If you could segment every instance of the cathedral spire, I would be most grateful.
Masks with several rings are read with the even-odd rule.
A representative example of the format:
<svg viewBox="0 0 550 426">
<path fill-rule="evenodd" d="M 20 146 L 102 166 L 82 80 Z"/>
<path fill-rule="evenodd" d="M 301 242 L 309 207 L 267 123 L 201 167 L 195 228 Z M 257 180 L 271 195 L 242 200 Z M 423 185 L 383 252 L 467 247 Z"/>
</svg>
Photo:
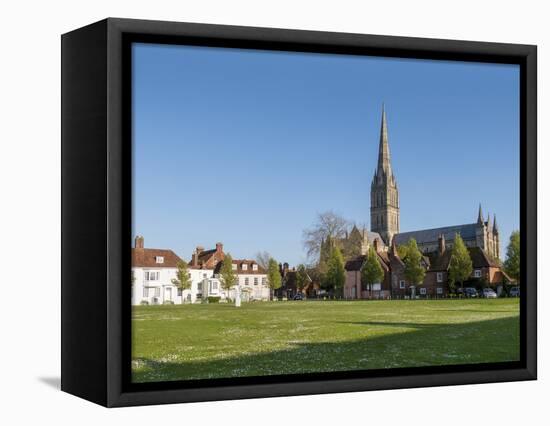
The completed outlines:
<svg viewBox="0 0 550 426">
<path fill-rule="evenodd" d="M 484 220 L 482 210 L 481 204 L 480 202 L 479 207 L 477 223 L 480 225 L 484 223 Z"/>
<path fill-rule="evenodd" d="M 392 239 L 395 234 L 399 233 L 399 195 L 396 181 L 392 171 L 391 164 L 385 106 L 382 104 L 382 112 L 380 132 L 378 162 L 371 186 L 371 231 L 378 233 L 386 245 L 391 245 Z"/>
<path fill-rule="evenodd" d="M 496 218 L 496 214 L 494 214 L 493 221 L 493 229 L 494 233 L 498 233 L 498 228 Z"/>
<path fill-rule="evenodd" d="M 389 178 L 392 175 L 391 168 L 389 145 L 388 140 L 388 136 L 386 115 L 384 103 L 382 106 L 382 113 L 380 134 L 379 151 L 377 174 L 381 175 L 382 170 Z"/>
</svg>

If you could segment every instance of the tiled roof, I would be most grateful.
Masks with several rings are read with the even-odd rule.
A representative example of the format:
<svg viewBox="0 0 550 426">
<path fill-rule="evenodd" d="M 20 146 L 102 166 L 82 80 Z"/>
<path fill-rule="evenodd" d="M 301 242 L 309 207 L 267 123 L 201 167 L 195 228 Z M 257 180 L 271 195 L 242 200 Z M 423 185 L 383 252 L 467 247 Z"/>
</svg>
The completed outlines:
<svg viewBox="0 0 550 426">
<path fill-rule="evenodd" d="M 349 260 L 345 263 L 345 270 L 350 271 L 356 271 L 360 270 L 366 258 L 366 256 L 365 255 L 361 255 Z"/>
<path fill-rule="evenodd" d="M 375 239 L 379 239 L 380 242 L 384 241 L 382 239 L 382 238 L 379 233 L 375 232 L 367 231 L 365 229 L 364 234 L 364 238 L 367 239 L 370 244 L 373 244 Z"/>
<path fill-rule="evenodd" d="M 366 255 L 362 255 L 354 258 L 350 260 L 345 263 L 345 270 L 350 271 L 359 271 L 361 268 L 367 256 Z M 389 270 L 389 266 L 390 260 L 387 252 L 377 252 L 379 262 L 384 270 Z"/>
<path fill-rule="evenodd" d="M 498 267 L 500 266 L 498 261 L 487 254 L 479 247 L 468 247 L 468 249 L 472 263 L 473 268 L 494 267 Z M 434 253 L 429 256 L 431 264 L 429 269 L 432 271 L 444 271 L 448 269 L 452 250 L 448 249 L 441 255 Z"/>
<path fill-rule="evenodd" d="M 132 248 L 132 267 L 152 267 L 157 268 L 168 267 L 175 268 L 182 259 L 177 256 L 172 250 L 144 248 Z M 163 263 L 157 263 L 156 258 L 159 257 L 163 257 Z"/>
<path fill-rule="evenodd" d="M 239 275 L 253 275 L 257 274 L 259 275 L 266 274 L 266 272 L 256 261 L 247 259 L 233 259 L 232 264 L 237 264 L 237 269 L 233 271 Z M 223 264 L 223 261 L 219 261 L 214 270 L 214 274 L 220 273 L 221 268 Z M 257 270 L 253 270 L 252 265 L 257 264 Z M 243 265 L 248 265 L 246 270 L 243 269 Z"/>
<path fill-rule="evenodd" d="M 394 236 L 396 244 L 399 245 L 406 244 L 410 239 L 414 238 L 418 244 L 429 243 L 437 243 L 440 235 L 443 234 L 446 241 L 454 241 L 455 234 L 459 233 L 463 239 L 476 239 L 476 223 L 471 224 L 467 224 L 422 230 L 400 233 Z"/>
</svg>

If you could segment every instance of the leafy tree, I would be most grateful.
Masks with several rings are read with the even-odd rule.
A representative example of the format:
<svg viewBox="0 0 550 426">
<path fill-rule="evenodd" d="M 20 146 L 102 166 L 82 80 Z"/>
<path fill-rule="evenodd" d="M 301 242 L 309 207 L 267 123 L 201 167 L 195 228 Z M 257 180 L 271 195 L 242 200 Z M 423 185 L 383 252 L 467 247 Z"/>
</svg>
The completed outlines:
<svg viewBox="0 0 550 426">
<path fill-rule="evenodd" d="M 327 269 L 322 281 L 324 289 L 333 289 L 335 293 L 340 293 L 345 283 L 345 277 L 344 260 L 341 252 L 338 247 L 334 247 L 331 252 L 327 264 Z"/>
<path fill-rule="evenodd" d="M 226 253 L 220 270 L 220 279 L 222 288 L 227 292 L 227 297 L 229 300 L 229 293 L 230 289 L 234 287 L 237 282 L 238 277 L 233 270 L 232 263 L 232 256 L 228 253 Z"/>
<path fill-rule="evenodd" d="M 372 289 L 372 284 L 382 282 L 384 275 L 384 271 L 379 263 L 378 256 L 376 252 L 373 247 L 370 247 L 365 260 L 362 266 L 361 273 L 361 279 L 362 283 L 368 285 L 368 290 Z"/>
<path fill-rule="evenodd" d="M 181 292 L 181 299 L 182 305 L 184 302 L 184 296 L 183 291 L 191 288 L 192 281 L 189 276 L 188 267 L 186 261 L 180 260 L 177 265 L 176 278 L 171 280 L 172 284 L 176 285 Z"/>
<path fill-rule="evenodd" d="M 301 264 L 297 266 L 297 269 L 295 275 L 295 279 L 296 287 L 299 292 L 302 292 L 304 288 L 307 284 L 310 279 L 307 273 L 305 265 Z"/>
<path fill-rule="evenodd" d="M 398 245 L 397 247 L 397 251 L 398 255 L 401 259 L 404 259 L 406 257 L 407 253 L 408 245 L 406 244 L 402 245 Z"/>
<path fill-rule="evenodd" d="M 459 233 L 455 234 L 454 244 L 452 248 L 450 261 L 448 275 L 449 273 L 449 282 L 453 284 L 457 282 L 461 284 L 461 288 L 463 289 L 463 283 L 471 276 L 473 267 L 469 252 L 465 245 Z"/>
<path fill-rule="evenodd" d="M 349 226 L 349 222 L 345 219 L 332 211 L 327 211 L 318 215 L 317 222 L 310 228 L 303 230 L 303 244 L 309 258 L 313 260 L 317 261 L 322 253 L 321 252 L 323 242 L 327 240 L 332 240 L 333 244 L 336 239 L 344 238 Z"/>
<path fill-rule="evenodd" d="M 506 259 L 504 263 L 504 268 L 507 274 L 511 277 L 518 281 L 520 277 L 520 235 L 519 231 L 513 231 L 510 237 L 509 243 L 507 247 L 506 255 Z"/>
<path fill-rule="evenodd" d="M 281 288 L 282 283 L 282 279 L 278 264 L 276 260 L 270 257 L 268 264 L 267 273 L 267 278 L 268 284 L 270 288 L 270 296 L 273 300 L 274 290 Z"/>
<path fill-rule="evenodd" d="M 404 274 L 408 281 L 414 286 L 422 284 L 425 276 L 426 272 L 422 264 L 422 254 L 418 248 L 417 244 L 415 239 L 410 239 L 407 245 L 406 251 L 406 255 L 403 260 L 405 267 Z M 415 296 L 414 288 L 412 296 Z"/>
</svg>

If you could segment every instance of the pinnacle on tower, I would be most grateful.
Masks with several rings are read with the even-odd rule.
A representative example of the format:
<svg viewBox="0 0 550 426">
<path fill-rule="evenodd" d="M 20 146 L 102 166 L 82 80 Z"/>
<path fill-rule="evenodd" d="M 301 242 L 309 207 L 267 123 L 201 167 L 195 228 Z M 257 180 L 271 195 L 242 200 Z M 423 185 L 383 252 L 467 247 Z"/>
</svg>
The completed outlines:
<svg viewBox="0 0 550 426">
<path fill-rule="evenodd" d="M 498 233 L 498 228 L 496 218 L 496 214 L 494 214 L 493 221 L 493 231 L 496 233 Z"/>
<path fill-rule="evenodd" d="M 477 223 L 481 225 L 482 223 L 483 225 L 484 221 L 482 210 L 481 204 L 480 202 L 479 207 Z"/>
<path fill-rule="evenodd" d="M 392 175 L 391 168 L 390 155 L 388 139 L 387 121 L 386 118 L 385 107 L 383 103 L 382 111 L 381 128 L 380 132 L 379 153 L 378 161 L 377 174 L 380 175 L 382 171 L 386 176 L 390 177 Z"/>
</svg>

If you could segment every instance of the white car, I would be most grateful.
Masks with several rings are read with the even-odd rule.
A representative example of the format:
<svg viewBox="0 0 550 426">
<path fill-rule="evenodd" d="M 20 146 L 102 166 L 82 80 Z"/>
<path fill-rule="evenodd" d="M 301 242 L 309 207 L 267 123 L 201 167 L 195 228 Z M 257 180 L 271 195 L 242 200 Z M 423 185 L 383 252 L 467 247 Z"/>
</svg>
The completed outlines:
<svg viewBox="0 0 550 426">
<path fill-rule="evenodd" d="M 482 293 L 482 297 L 487 298 L 497 298 L 497 296 L 496 292 L 489 288 L 484 288 Z"/>
</svg>

